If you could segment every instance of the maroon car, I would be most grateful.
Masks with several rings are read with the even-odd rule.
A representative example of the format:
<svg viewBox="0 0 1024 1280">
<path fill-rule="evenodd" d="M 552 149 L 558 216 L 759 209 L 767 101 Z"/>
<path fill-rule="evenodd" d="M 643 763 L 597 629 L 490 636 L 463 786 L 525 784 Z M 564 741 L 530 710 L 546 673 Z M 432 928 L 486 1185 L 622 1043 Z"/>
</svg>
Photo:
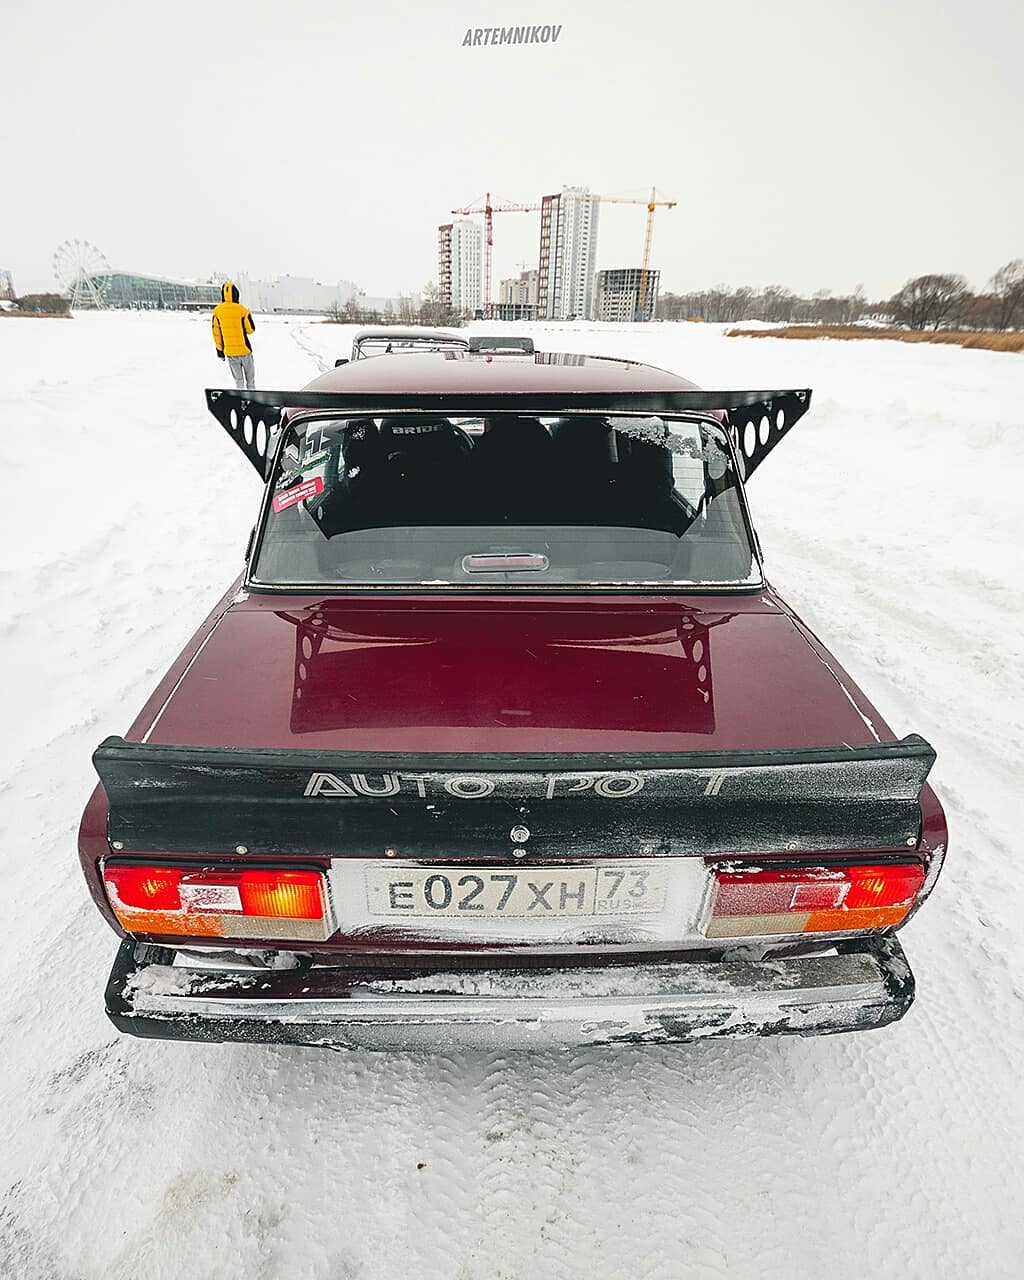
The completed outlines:
<svg viewBox="0 0 1024 1280">
<path fill-rule="evenodd" d="M 95 903 L 122 939 L 106 992 L 107 1010 L 118 1029 L 141 1036 L 385 1047 L 484 1044 L 636 1043 L 878 1027 L 901 1017 L 913 999 L 913 980 L 896 933 L 934 886 L 947 844 L 943 812 L 926 779 L 935 754 L 919 736 L 897 739 L 849 676 L 765 580 L 743 483 L 810 405 L 810 391 L 703 391 L 676 375 L 636 363 L 570 355 L 457 351 L 353 363 L 321 376 L 301 392 L 207 391 L 210 410 L 260 474 L 265 489 L 243 572 L 167 672 L 124 738 L 108 738 L 93 755 L 100 779 L 80 826 L 81 861 Z"/>
</svg>

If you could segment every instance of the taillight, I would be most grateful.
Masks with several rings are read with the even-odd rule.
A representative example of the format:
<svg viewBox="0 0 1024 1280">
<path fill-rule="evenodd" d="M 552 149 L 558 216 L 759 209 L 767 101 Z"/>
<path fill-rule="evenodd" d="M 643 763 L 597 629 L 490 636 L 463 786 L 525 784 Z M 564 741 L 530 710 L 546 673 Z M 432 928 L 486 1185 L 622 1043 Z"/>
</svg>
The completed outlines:
<svg viewBox="0 0 1024 1280">
<path fill-rule="evenodd" d="M 714 870 L 710 908 L 704 933 L 709 937 L 750 937 L 807 933 L 827 933 L 880 928 L 897 924 L 907 915 L 924 880 L 924 869 L 918 862 L 791 870 Z"/>
<path fill-rule="evenodd" d="M 313 870 L 188 868 L 109 863 L 104 868 L 105 891 L 116 916 L 126 931 L 139 934 L 308 941 L 326 940 L 332 931 L 325 874 Z"/>
</svg>

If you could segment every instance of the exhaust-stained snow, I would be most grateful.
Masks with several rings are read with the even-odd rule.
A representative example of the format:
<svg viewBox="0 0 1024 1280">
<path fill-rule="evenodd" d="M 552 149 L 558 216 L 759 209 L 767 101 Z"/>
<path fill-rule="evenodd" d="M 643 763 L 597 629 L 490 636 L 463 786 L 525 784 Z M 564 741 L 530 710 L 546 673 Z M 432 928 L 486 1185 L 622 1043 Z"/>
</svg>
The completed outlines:
<svg viewBox="0 0 1024 1280">
<path fill-rule="evenodd" d="M 927 345 L 729 340 L 709 325 L 519 327 L 543 348 L 630 355 L 679 371 L 704 386 L 815 387 L 813 410 L 750 482 L 769 574 L 901 733 L 920 731 L 939 751 L 933 777 L 948 810 L 952 849 L 935 895 L 902 936 L 918 979 L 918 1002 L 902 1024 L 862 1035 L 536 1054 L 373 1055 L 261 1046 L 209 1046 L 120 1039 L 102 1013 L 102 990 L 116 941 L 89 900 L 75 860 L 75 825 L 94 780 L 89 753 L 106 734 L 123 732 L 159 676 L 238 570 L 259 494 L 258 480 L 203 407 L 202 387 L 224 380 L 203 317 L 127 313 L 0 323 L 3 708 L 0 867 L 0 1275 L 11 1280 L 105 1280 L 184 1276 L 349 1280 L 543 1280 L 564 1277 L 1007 1277 L 1019 1275 L 1024 1248 L 1024 931 L 1022 508 L 1024 504 L 1024 357 Z M 348 349 L 351 330 L 304 321 L 262 321 L 254 337 L 259 384 L 298 387 Z"/>
</svg>

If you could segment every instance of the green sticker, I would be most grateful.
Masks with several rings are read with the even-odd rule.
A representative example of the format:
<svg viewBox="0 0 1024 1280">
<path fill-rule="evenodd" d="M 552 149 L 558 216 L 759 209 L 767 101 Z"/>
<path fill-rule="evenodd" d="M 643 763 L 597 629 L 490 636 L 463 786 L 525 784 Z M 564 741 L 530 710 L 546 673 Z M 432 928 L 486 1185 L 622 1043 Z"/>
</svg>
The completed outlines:
<svg viewBox="0 0 1024 1280">
<path fill-rule="evenodd" d="M 329 451 L 324 450 L 310 458 L 301 466 L 300 471 L 303 472 L 310 470 L 314 467 L 326 462 L 330 456 Z"/>
</svg>

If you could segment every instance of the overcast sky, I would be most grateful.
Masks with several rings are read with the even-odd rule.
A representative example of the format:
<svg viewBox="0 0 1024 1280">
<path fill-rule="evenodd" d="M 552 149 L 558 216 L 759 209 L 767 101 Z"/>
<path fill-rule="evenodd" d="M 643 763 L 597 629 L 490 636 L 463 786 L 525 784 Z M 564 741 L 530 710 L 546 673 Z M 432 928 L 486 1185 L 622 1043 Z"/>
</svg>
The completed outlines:
<svg viewBox="0 0 1024 1280">
<path fill-rule="evenodd" d="M 436 228 L 452 208 L 490 192 L 528 204 L 571 183 L 605 194 L 644 195 L 651 185 L 680 204 L 656 216 L 653 260 L 670 290 L 743 283 L 888 295 L 910 275 L 958 270 L 978 287 L 1007 259 L 1024 256 L 1024 17 L 1017 0 L 855 0 L 637 0 L 627 4 L 576 0 L 375 0 L 255 0 L 228 5 L 182 0 L 166 5 L 77 0 L 28 5 L 4 0 L 0 49 L 0 260 L 21 292 L 52 287 L 51 253 L 67 236 L 95 241 L 115 267 L 191 278 L 219 272 L 353 279 L 371 295 L 417 290 L 436 274 Z M 644 209 L 605 205 L 600 216 L 599 267 L 637 263 L 642 253 Z M 508 214 L 495 220 L 495 280 L 536 262 L 538 214 Z M 463 48 L 467 27 L 561 24 L 555 44 Z"/>
</svg>

